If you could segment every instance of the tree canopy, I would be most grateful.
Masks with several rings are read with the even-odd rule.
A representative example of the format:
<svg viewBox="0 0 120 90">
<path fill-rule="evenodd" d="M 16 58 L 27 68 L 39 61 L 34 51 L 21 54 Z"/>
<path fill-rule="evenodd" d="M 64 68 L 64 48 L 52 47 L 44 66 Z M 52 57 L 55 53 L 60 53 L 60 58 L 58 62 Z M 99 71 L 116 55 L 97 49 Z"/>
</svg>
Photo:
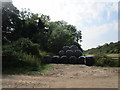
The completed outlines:
<svg viewBox="0 0 120 90">
<path fill-rule="evenodd" d="M 65 45 L 69 45 L 76 44 L 80 47 L 79 41 L 80 43 L 82 38 L 81 31 L 76 29 L 76 27 L 62 20 L 63 21 L 56 21 L 54 22 L 50 21 L 50 17 L 47 15 L 35 13 L 33 13 L 28 9 L 23 9 L 20 11 L 11 3 L 3 3 L 2 10 L 2 37 L 3 45 L 9 44 L 21 38 L 27 38 L 33 42 L 34 43 L 36 43 L 40 45 L 40 49 L 49 52 L 56 53 Z"/>
</svg>

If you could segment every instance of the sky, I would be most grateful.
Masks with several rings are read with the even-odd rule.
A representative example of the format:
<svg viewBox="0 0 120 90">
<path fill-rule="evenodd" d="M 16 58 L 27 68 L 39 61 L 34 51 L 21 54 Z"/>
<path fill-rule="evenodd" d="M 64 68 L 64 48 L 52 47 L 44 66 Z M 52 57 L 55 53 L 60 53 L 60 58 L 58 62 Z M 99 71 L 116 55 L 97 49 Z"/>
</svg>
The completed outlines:
<svg viewBox="0 0 120 90">
<path fill-rule="evenodd" d="M 82 34 L 82 42 L 79 44 L 83 45 L 81 47 L 85 50 L 99 46 L 97 45 L 102 45 L 106 43 L 115 42 L 119 41 L 118 40 L 118 0 L 12 0 L 13 4 L 20 10 L 22 9 L 20 8 L 29 8 L 32 12 L 37 13 L 41 13 L 45 15 L 49 15 L 52 21 L 64 20 L 65 21 L 69 23 L 67 24 L 71 24 L 75 26 L 76 26 L 77 30 L 81 30 Z"/>
</svg>

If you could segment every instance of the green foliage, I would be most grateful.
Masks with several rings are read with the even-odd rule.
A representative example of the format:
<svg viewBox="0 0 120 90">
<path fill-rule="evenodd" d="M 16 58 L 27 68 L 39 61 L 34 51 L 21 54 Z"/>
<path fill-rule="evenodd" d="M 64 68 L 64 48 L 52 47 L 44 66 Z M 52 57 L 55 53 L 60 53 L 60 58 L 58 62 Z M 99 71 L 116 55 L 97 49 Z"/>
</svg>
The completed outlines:
<svg viewBox="0 0 120 90">
<path fill-rule="evenodd" d="M 31 67 L 31 66 L 35 68 L 39 67 L 41 62 L 39 59 L 32 55 L 28 55 L 28 54 L 22 52 L 18 52 L 9 50 L 9 51 L 4 52 L 3 55 L 3 62 L 2 60 L 3 66 L 4 68 L 2 69 L 13 67 L 27 67 L 25 66 L 30 67 Z"/>
<path fill-rule="evenodd" d="M 6 52 L 8 50 L 19 52 L 20 51 L 25 52 L 25 53 L 34 55 L 38 57 L 40 56 L 39 53 L 39 49 L 40 45 L 38 44 L 32 43 L 29 39 L 25 38 L 21 38 L 16 41 L 14 41 L 14 42 L 7 45 L 4 45 L 3 48 L 3 52 Z"/>
<path fill-rule="evenodd" d="M 28 9 L 24 9 L 21 11 L 20 11 L 11 3 L 9 3 L 7 2 L 2 5 L 2 35 L 3 53 L 3 62 L 5 67 L 9 66 L 12 67 L 17 67 L 17 66 L 21 67 L 23 66 L 21 65 L 30 67 L 33 66 L 38 67 L 38 61 L 40 65 L 44 55 L 48 55 L 46 54 L 53 55 L 52 53 L 57 54 L 59 50 L 61 50 L 64 45 L 68 45 L 69 46 L 73 44 L 77 45 L 82 51 L 80 44 L 77 42 L 81 42 L 82 37 L 81 35 L 81 31 L 78 31 L 75 26 L 71 25 L 64 21 L 59 21 L 51 22 L 49 16 L 41 14 L 37 14 L 33 13 Z"/>
<path fill-rule="evenodd" d="M 60 21 L 50 22 L 50 17 L 46 15 L 41 14 L 37 14 L 33 13 L 28 9 L 24 9 L 21 11 L 20 11 L 15 7 L 11 4 L 13 3 L 8 3 L 8 6 L 5 6 L 3 9 L 3 15 L 2 13 L 3 20 L 2 24 L 3 34 L 3 44 L 10 43 L 19 39 L 20 38 L 26 38 L 30 39 L 33 43 L 35 43 L 39 44 L 42 50 L 54 53 L 56 53 L 65 45 L 70 45 L 75 43 L 75 42 L 79 43 L 77 42 L 81 41 L 82 36 L 81 35 L 81 31 L 77 31 L 76 27 L 72 25 L 71 25 L 64 21 Z M 13 8 L 11 8 L 9 6 L 10 4 Z M 35 46 L 32 47 L 35 48 Z M 28 51 L 27 51 L 25 52 L 30 52 Z M 13 16 L 14 14 L 14 18 Z M 29 50 L 28 48 L 27 50 Z M 30 53 L 32 53 L 31 51 Z M 11 15 L 8 15 L 9 14 Z"/>
<path fill-rule="evenodd" d="M 38 44 L 34 44 L 28 39 L 22 38 L 18 40 L 12 43 L 13 44 L 5 45 L 3 47 L 3 53 L 2 51 L 3 58 L 2 56 L 3 62 L 2 60 L 3 64 L 3 70 L 7 68 L 16 67 L 14 68 L 19 67 L 33 67 L 33 70 L 37 69 L 41 64 L 41 57 L 39 53 L 40 53 L 39 50 L 39 46 Z"/>
<path fill-rule="evenodd" d="M 45 52 L 46 51 L 41 51 L 40 53 L 41 57 L 41 61 L 43 65 L 44 63 L 44 56 L 48 55 L 53 56 L 56 54 Z"/>
<path fill-rule="evenodd" d="M 115 54 L 120 53 L 120 46 L 119 48 L 120 44 L 120 41 L 119 41 L 115 43 L 111 42 L 112 43 L 108 44 L 107 43 L 101 46 L 99 46 L 96 48 L 89 49 L 86 51 L 84 52 L 87 54 L 93 54 L 98 53 L 102 52 L 100 53 L 113 54 L 111 53 Z"/>
<path fill-rule="evenodd" d="M 39 57 L 40 55 L 39 56 L 39 51 L 40 45 L 38 44 L 31 43 L 33 42 L 31 41 L 27 38 L 20 38 L 20 39 L 12 43 L 12 48 L 13 46 L 15 51 L 20 51 L 28 53 L 26 54 L 31 54 Z"/>
<path fill-rule="evenodd" d="M 53 53 L 57 54 L 59 50 L 61 50 L 63 46 L 68 45 L 69 46 L 73 44 L 78 42 L 81 38 L 81 36 L 80 38 L 81 34 L 79 31 L 79 35 L 76 35 L 77 31 L 77 28 L 76 30 L 75 26 L 68 24 L 66 23 L 68 22 L 62 21 L 58 21 L 54 22 L 50 22 L 50 26 L 49 29 L 51 32 L 51 33 L 47 41 L 47 48 L 49 52 L 53 52 Z M 77 42 L 76 40 L 77 37 Z M 80 46 L 79 44 L 78 46 Z"/>
<path fill-rule="evenodd" d="M 3 44 L 8 43 L 11 41 L 18 39 L 20 37 L 20 32 L 19 32 L 21 28 L 21 20 L 19 18 L 19 10 L 11 3 L 9 2 L 5 3 L 7 2 L 3 2 L 2 5 L 2 42 Z M 19 34 L 15 33 L 17 34 L 14 34 L 15 32 L 16 29 L 19 33 Z"/>
<path fill-rule="evenodd" d="M 10 68 L 6 68 L 2 73 L 7 74 L 12 74 L 12 75 L 16 74 L 20 74 L 33 75 L 37 73 L 37 74 L 42 73 L 44 73 L 48 71 L 48 67 L 49 68 L 53 67 L 49 64 L 44 64 L 46 65 L 42 65 L 35 70 L 35 69 L 32 68 L 34 67 L 17 67 L 13 68 L 15 67 Z"/>
<path fill-rule="evenodd" d="M 118 60 L 117 62 L 112 60 L 111 58 L 107 57 L 107 55 L 102 53 L 98 53 L 94 55 L 95 61 L 95 65 L 98 66 L 118 66 Z"/>
</svg>

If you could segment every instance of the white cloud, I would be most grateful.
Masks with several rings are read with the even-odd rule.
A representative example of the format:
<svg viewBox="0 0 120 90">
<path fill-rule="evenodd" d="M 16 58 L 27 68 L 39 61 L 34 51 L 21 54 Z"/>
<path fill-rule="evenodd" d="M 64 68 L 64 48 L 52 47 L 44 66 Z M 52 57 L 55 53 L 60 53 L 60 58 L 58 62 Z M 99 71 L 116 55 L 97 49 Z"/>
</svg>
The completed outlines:
<svg viewBox="0 0 120 90">
<path fill-rule="evenodd" d="M 99 26 L 94 26 L 86 28 L 82 33 L 83 33 L 83 39 L 82 46 L 85 50 L 86 49 L 94 47 L 97 47 L 98 45 L 106 43 L 111 41 L 113 40 L 105 41 L 103 40 L 106 38 L 102 38 L 106 36 L 103 36 L 107 34 L 109 35 L 109 31 L 111 30 L 115 30 L 118 31 L 118 22 L 113 22 L 113 23 L 101 25 Z M 110 37 L 114 36 L 115 38 L 115 35 L 113 35 Z M 105 37 L 107 38 L 107 36 Z"/>
<path fill-rule="evenodd" d="M 12 2 L 12 0 L 0 0 L 0 2 Z"/>
<path fill-rule="evenodd" d="M 97 20 L 95 21 L 99 22 L 103 19 L 99 18 L 98 18 L 103 11 L 106 10 L 108 11 L 108 16 L 110 16 L 110 12 L 109 12 L 110 10 L 108 9 L 115 9 L 115 10 L 117 9 L 117 5 L 115 4 L 111 5 L 111 7 L 108 7 L 108 4 L 105 3 L 105 0 L 104 2 L 100 2 L 96 0 L 90 0 L 92 1 L 88 0 L 13 0 L 13 4 L 15 4 L 19 9 L 22 8 L 30 8 L 33 12 L 45 14 L 50 15 L 51 19 L 55 21 L 56 20 L 64 20 L 71 24 L 73 24 L 77 26 L 79 22 L 81 24 L 84 22 L 90 23 L 94 20 Z M 92 2 L 93 1 L 95 2 Z M 111 8 L 112 7 L 114 8 Z"/>
<path fill-rule="evenodd" d="M 103 21 L 108 20 L 112 18 L 112 15 L 113 11 L 118 12 L 118 0 L 13 0 L 13 4 L 20 9 L 21 8 L 30 8 L 31 11 L 37 13 L 41 13 L 46 15 L 50 15 L 52 21 L 60 20 L 64 20 L 68 22 L 68 23 L 76 26 L 78 30 L 79 29 L 82 30 L 83 39 L 83 43 L 82 44 L 84 48 L 85 49 L 93 47 L 95 47 L 100 44 L 104 42 L 100 41 L 102 42 L 98 41 L 103 37 L 101 36 L 110 31 L 108 30 L 117 30 L 116 21 L 114 22 L 110 22 L 106 24 L 105 21 L 103 24 Z M 106 11 L 107 18 L 103 15 Z M 98 23 L 101 23 L 101 25 L 94 26 Z M 93 24 L 90 26 L 88 25 Z"/>
</svg>

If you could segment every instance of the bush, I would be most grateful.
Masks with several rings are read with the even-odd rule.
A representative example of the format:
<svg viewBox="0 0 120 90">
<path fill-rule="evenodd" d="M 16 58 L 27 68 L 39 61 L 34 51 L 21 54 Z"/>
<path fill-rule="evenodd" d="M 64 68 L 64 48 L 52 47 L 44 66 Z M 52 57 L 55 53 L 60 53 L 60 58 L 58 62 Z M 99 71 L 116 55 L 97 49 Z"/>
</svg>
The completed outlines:
<svg viewBox="0 0 120 90">
<path fill-rule="evenodd" d="M 27 38 L 20 38 L 20 39 L 14 42 L 13 42 L 12 46 L 14 49 L 14 50 L 18 52 L 19 51 L 25 52 L 25 53 L 34 55 L 38 57 L 39 57 L 39 49 L 40 45 L 38 44 L 31 43 L 33 42 Z"/>
<path fill-rule="evenodd" d="M 116 66 L 116 65 L 115 61 L 112 61 L 112 59 L 108 57 L 107 56 L 106 54 L 98 53 L 94 55 L 95 61 L 95 65 L 98 66 Z"/>
<path fill-rule="evenodd" d="M 16 67 L 14 68 L 19 67 L 29 67 L 38 68 L 39 67 L 41 63 L 40 59 L 36 58 L 35 56 L 26 54 L 27 53 L 12 51 L 13 52 L 9 51 L 5 53 L 4 51 L 4 53 L 2 62 L 3 68 L 3 69 L 6 68 L 13 67 L 11 68 Z"/>
<path fill-rule="evenodd" d="M 31 67 L 35 68 L 39 67 L 40 63 L 41 65 L 41 60 L 39 52 L 38 44 L 34 44 L 28 39 L 23 38 L 19 39 L 19 40 L 12 43 L 13 44 L 5 45 L 3 47 L 2 56 L 2 60 L 3 68 L 9 68 L 9 67 L 13 68 L 16 67 L 14 68 L 19 67 Z"/>
</svg>

